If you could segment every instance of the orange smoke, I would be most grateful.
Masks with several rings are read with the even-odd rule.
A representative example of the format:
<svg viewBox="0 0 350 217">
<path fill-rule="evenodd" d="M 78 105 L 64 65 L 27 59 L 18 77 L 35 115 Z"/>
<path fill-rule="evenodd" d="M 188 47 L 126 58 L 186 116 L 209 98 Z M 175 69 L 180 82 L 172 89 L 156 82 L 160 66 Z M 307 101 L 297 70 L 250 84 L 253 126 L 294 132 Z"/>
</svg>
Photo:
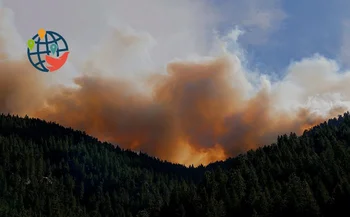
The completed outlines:
<svg viewBox="0 0 350 217">
<path fill-rule="evenodd" d="M 228 55 L 203 62 L 174 62 L 167 65 L 167 75 L 154 75 L 144 82 L 148 84 L 149 91 L 137 91 L 135 84 L 127 80 L 88 76 L 84 76 L 74 79 L 79 88 L 58 87 L 54 89 L 48 89 L 41 80 L 36 78 L 35 71 L 24 71 L 21 67 L 8 63 L 0 63 L 1 87 L 0 98 L 0 111 L 31 115 L 82 130 L 102 140 L 106 140 L 117 144 L 124 148 L 139 150 L 169 161 L 190 165 L 206 164 L 218 160 L 222 160 L 253 148 L 273 142 L 279 134 L 286 133 L 292 131 L 300 133 L 307 127 L 319 123 L 322 119 L 313 115 L 307 109 L 300 110 L 298 114 L 291 114 L 279 112 L 273 106 L 273 101 L 267 90 L 263 88 L 253 97 L 248 99 L 244 97 L 246 89 L 242 80 L 237 79 L 239 73 L 235 67 L 235 63 Z M 238 84 L 231 84 L 235 79 Z"/>
<path fill-rule="evenodd" d="M 262 76 L 246 72 L 239 58 L 240 49 L 237 43 L 241 31 L 237 29 L 222 37 L 215 33 L 215 39 L 208 35 L 208 31 L 216 26 L 220 17 L 208 10 L 205 4 L 191 4 L 195 1 L 179 1 L 169 6 L 160 0 L 142 4 L 142 10 L 147 12 L 124 10 L 132 5 L 117 6 L 110 17 L 102 6 L 101 14 L 93 7 L 80 18 L 97 24 L 93 30 L 87 28 L 83 31 L 74 31 L 82 28 L 80 22 L 70 22 L 76 15 L 64 18 L 71 24 L 62 23 L 60 30 L 65 30 L 64 34 L 72 50 L 67 63 L 61 70 L 54 73 L 40 73 L 31 66 L 26 57 L 25 44 L 15 27 L 12 12 L 5 8 L 0 8 L 0 112 L 33 116 L 85 131 L 98 138 L 137 151 L 142 151 L 162 159 L 178 163 L 199 165 L 227 158 L 257 147 L 274 142 L 278 135 L 291 132 L 301 133 L 305 129 L 343 112 L 350 107 L 350 72 L 339 73 L 336 62 L 320 57 L 305 58 L 298 62 L 290 64 L 284 78 L 272 84 Z M 175 57 L 187 57 L 193 54 L 210 54 L 216 58 L 201 58 L 203 61 L 179 61 L 168 63 Z M 75 73 L 80 75 L 74 81 L 77 87 L 55 86 L 51 84 L 59 80 L 67 86 Z M 167 62 L 165 75 L 152 70 L 165 65 Z M 12 60 L 23 51 L 24 61 Z M 308 98 L 314 96 L 316 103 L 308 107 Z M 315 109 L 326 110 L 322 117 L 315 113 Z M 229 48 L 235 48 L 235 54 L 227 54 Z M 140 32 L 130 27 L 142 28 L 148 32 Z M 101 35 L 97 42 L 92 35 Z M 73 64 L 75 71 L 67 70 Z M 83 63 L 83 70 L 76 70 Z M 108 25 L 101 22 L 107 18 Z M 91 47 L 91 53 L 86 54 Z M 142 1 L 135 1 L 139 5 Z M 101 31 L 106 27 L 108 31 Z"/>
</svg>

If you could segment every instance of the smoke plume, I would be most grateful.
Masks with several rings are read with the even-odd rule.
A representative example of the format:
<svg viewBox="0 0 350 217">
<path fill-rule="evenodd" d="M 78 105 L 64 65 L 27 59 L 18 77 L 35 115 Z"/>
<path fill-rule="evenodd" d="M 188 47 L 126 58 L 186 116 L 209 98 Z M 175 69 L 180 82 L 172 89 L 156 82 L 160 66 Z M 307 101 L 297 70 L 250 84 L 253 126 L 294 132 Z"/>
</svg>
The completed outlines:
<svg viewBox="0 0 350 217">
<path fill-rule="evenodd" d="M 217 160 L 221 160 L 275 141 L 278 135 L 291 132 L 301 133 L 306 129 L 327 119 L 342 113 L 349 108 L 350 92 L 350 72 L 340 72 L 336 63 L 321 56 L 316 55 L 291 64 L 286 71 L 286 76 L 281 80 L 273 82 L 268 76 L 248 71 L 242 64 L 242 57 L 236 52 L 226 52 L 223 37 L 219 40 L 224 49 L 209 56 L 203 57 L 194 56 L 168 61 L 162 66 L 153 61 L 149 51 L 157 40 L 149 34 L 137 32 L 130 28 L 114 28 L 110 31 L 105 43 L 96 48 L 86 60 L 78 75 L 73 80 L 74 85 L 62 84 L 58 85 L 53 82 L 60 72 L 52 76 L 34 71 L 25 58 L 13 59 L 5 48 L 17 33 L 9 30 L 12 37 L 0 37 L 0 50 L 6 50 L 0 57 L 0 112 L 28 115 L 58 122 L 63 125 L 82 130 L 103 140 L 137 151 L 142 151 L 165 160 L 188 165 L 207 164 Z M 0 30 L 5 26 L 4 21 L 0 26 Z M 66 66 L 65 71 L 72 70 Z M 113 50 L 120 51 L 113 54 Z"/>
</svg>

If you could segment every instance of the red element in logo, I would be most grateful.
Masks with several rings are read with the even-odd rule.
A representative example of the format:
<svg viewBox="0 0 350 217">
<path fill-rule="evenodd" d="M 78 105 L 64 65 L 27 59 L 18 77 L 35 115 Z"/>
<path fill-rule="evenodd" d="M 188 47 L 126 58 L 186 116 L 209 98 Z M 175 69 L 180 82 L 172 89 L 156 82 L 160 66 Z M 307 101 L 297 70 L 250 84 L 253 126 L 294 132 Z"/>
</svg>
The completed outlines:
<svg viewBox="0 0 350 217">
<path fill-rule="evenodd" d="M 68 57 L 69 52 L 65 52 L 64 54 L 57 58 L 51 57 L 53 56 L 46 55 L 45 58 L 46 62 L 51 66 L 47 66 L 47 67 L 51 73 L 52 72 L 55 71 L 61 68 L 65 63 Z"/>
</svg>

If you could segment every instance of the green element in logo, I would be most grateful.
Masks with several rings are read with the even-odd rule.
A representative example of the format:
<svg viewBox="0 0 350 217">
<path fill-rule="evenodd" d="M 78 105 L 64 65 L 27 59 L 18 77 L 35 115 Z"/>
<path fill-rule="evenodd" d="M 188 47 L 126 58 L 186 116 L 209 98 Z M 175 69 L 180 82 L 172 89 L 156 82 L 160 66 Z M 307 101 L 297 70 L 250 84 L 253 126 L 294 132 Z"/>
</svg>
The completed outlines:
<svg viewBox="0 0 350 217">
<path fill-rule="evenodd" d="M 29 49 L 32 50 L 33 49 L 35 45 L 35 41 L 33 39 L 29 39 L 27 43 Z"/>
<path fill-rule="evenodd" d="M 57 49 L 57 45 L 55 44 L 51 44 L 50 46 L 50 50 L 53 55 L 54 55 Z"/>
</svg>

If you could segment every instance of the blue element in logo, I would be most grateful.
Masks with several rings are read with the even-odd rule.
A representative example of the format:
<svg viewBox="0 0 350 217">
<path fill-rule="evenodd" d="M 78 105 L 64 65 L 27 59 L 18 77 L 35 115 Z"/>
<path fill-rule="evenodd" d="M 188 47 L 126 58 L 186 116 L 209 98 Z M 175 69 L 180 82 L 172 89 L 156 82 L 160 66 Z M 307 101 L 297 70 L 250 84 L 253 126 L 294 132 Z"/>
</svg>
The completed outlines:
<svg viewBox="0 0 350 217">
<path fill-rule="evenodd" d="M 68 45 L 65 39 L 59 34 L 55 32 L 51 31 L 46 31 L 45 37 L 41 40 L 38 34 L 32 37 L 32 40 L 34 40 L 36 46 L 34 46 L 31 50 L 28 46 L 27 51 L 27 55 L 30 62 L 35 68 L 43 72 L 47 72 L 52 71 L 44 64 L 48 61 L 46 61 L 46 57 L 49 56 L 57 58 L 59 58 L 61 52 L 61 54 L 69 51 Z"/>
</svg>

